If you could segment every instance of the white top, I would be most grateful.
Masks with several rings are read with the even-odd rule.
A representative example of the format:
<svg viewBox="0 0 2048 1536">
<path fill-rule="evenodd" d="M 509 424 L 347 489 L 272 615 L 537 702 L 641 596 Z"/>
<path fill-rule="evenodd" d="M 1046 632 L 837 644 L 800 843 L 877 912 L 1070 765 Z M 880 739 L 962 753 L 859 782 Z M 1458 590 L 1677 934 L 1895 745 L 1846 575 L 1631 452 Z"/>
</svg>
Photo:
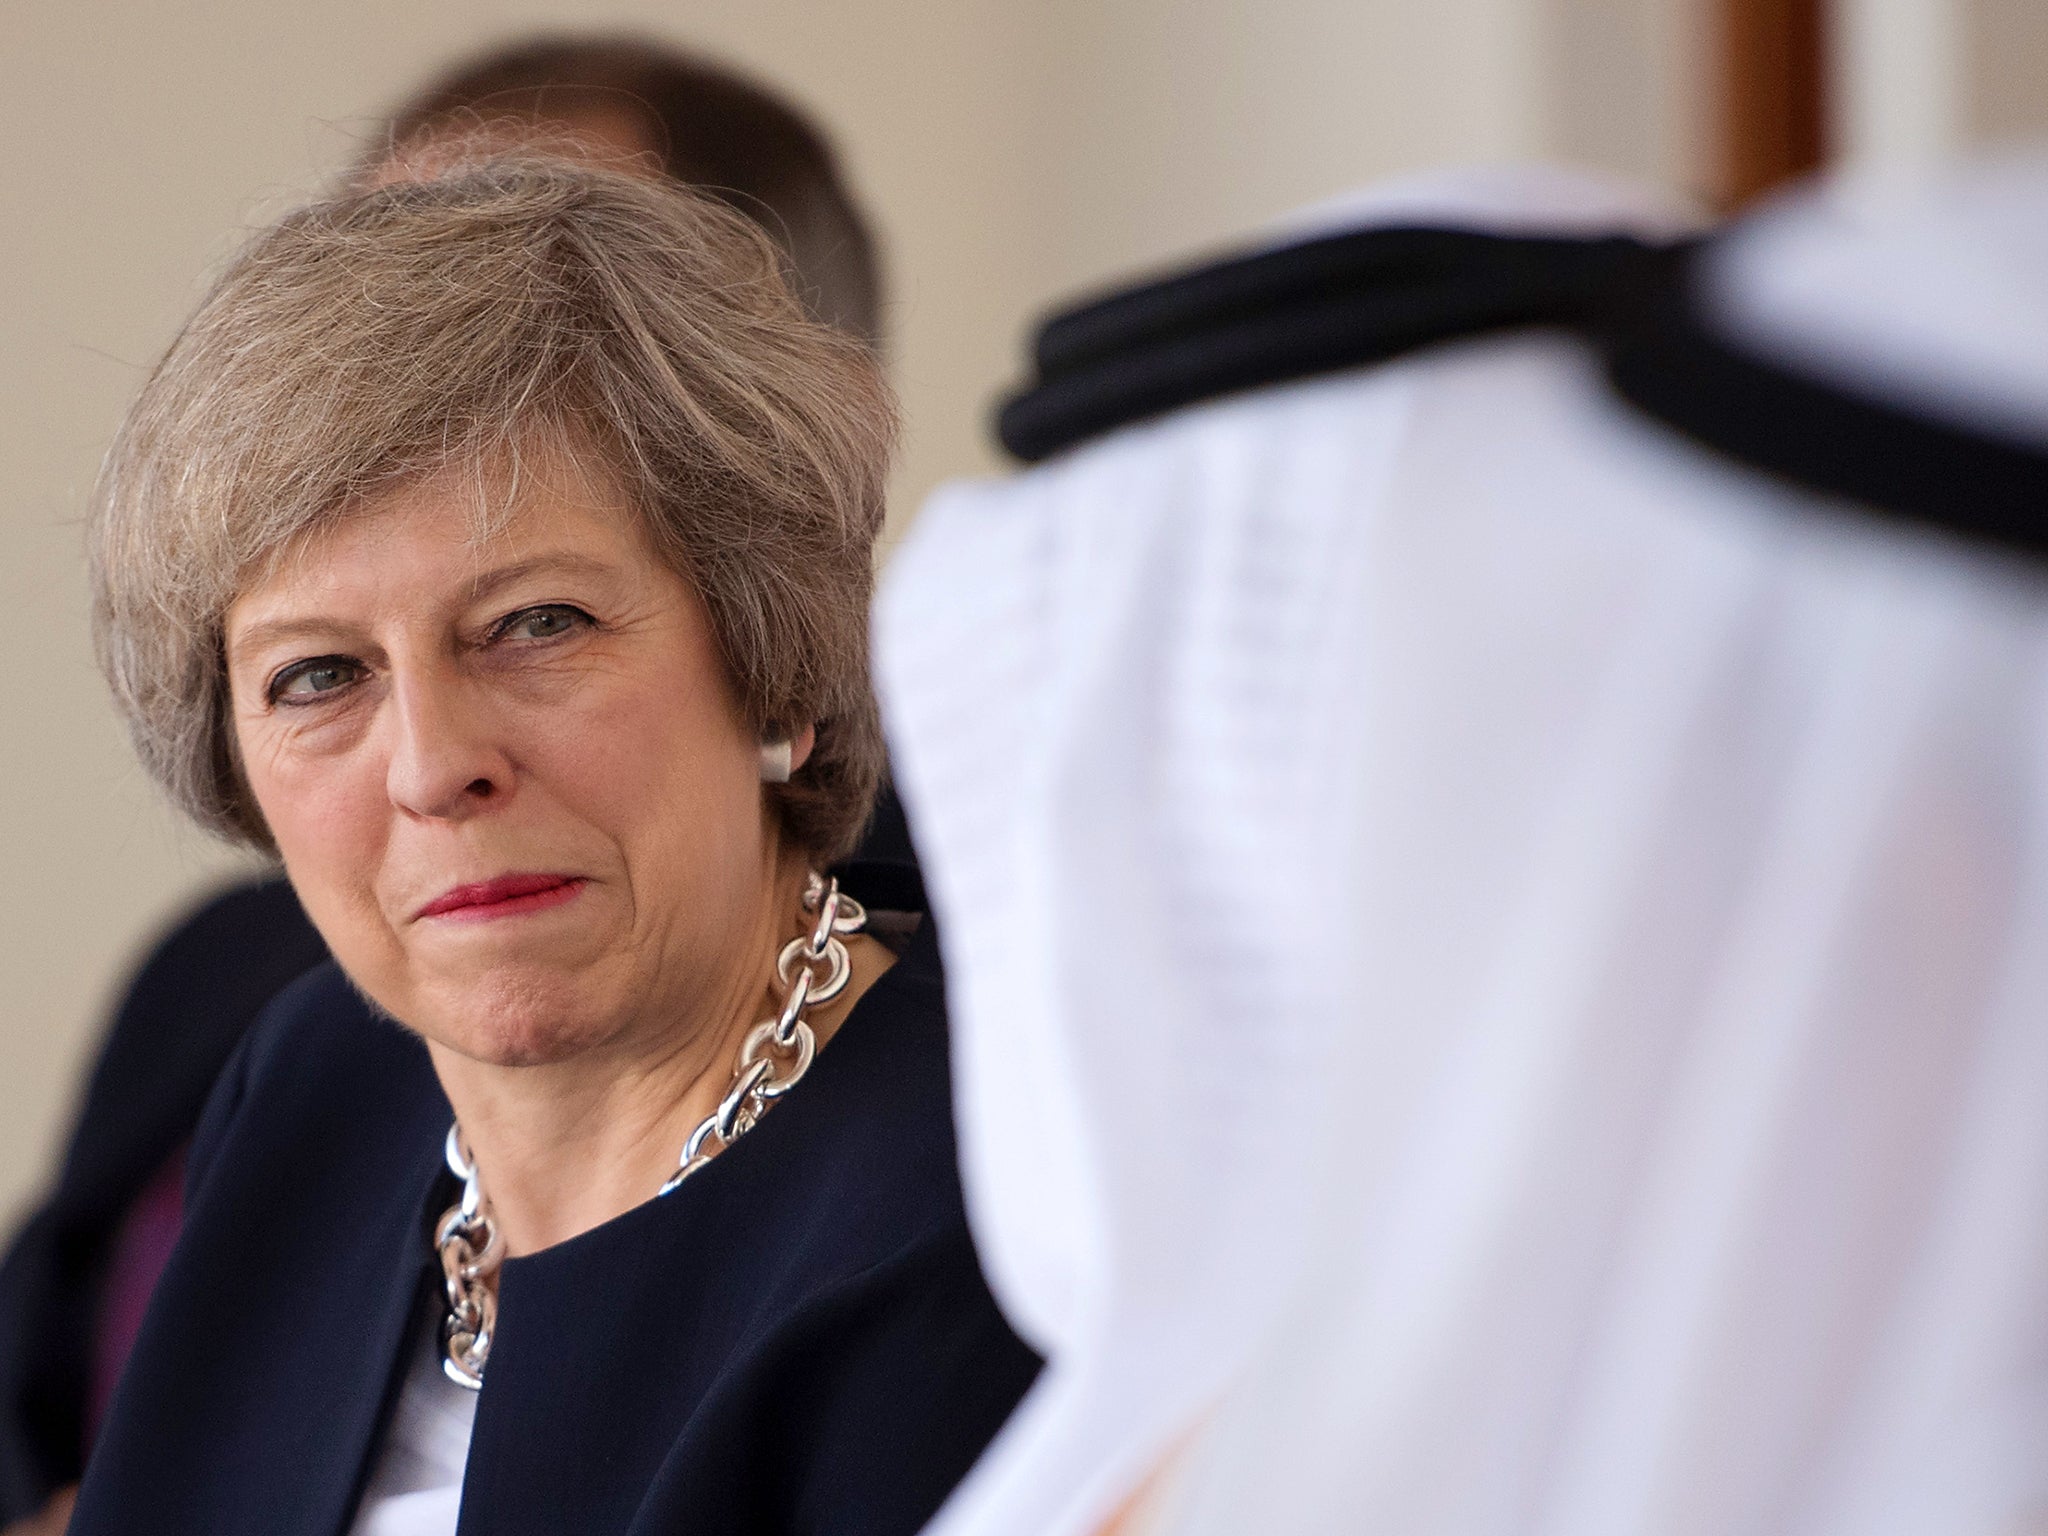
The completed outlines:
<svg viewBox="0 0 2048 1536">
<path fill-rule="evenodd" d="M 2048 1512 L 2048 583 L 1987 553 L 1832 511 L 1687 445 L 1611 398 L 1586 352 L 1557 336 L 1514 335 L 1210 403 L 1075 449 L 1016 479 L 941 491 L 890 567 L 878 613 L 878 682 L 947 962 L 963 1183 L 985 1273 L 1010 1318 L 1050 1359 L 1027 1400 L 934 1526 L 934 1536 L 1072 1536 L 1090 1529 L 1171 1445 L 1187 1446 L 1168 1528 L 1193 1533 L 1402 1531 L 1407 1536 L 2004 1536 Z M 2028 243 L 2041 221 L 2006 212 L 1928 247 L 1906 202 L 1834 230 L 1840 239 L 1970 251 L 1971 347 L 2013 346 L 2013 370 L 1973 370 L 2011 418 L 2048 424 L 2025 390 L 2048 319 L 2048 267 Z M 1919 348 L 1961 297 L 1942 263 L 1899 261 L 1866 320 L 1913 322 Z M 2048 211 L 2048 164 L 1993 196 Z"/>
<path fill-rule="evenodd" d="M 453 1536 L 457 1526 L 462 1487 L 478 1394 L 451 1382 L 441 1367 L 439 1319 L 434 1318 L 411 1365 L 349 1536 Z"/>
</svg>

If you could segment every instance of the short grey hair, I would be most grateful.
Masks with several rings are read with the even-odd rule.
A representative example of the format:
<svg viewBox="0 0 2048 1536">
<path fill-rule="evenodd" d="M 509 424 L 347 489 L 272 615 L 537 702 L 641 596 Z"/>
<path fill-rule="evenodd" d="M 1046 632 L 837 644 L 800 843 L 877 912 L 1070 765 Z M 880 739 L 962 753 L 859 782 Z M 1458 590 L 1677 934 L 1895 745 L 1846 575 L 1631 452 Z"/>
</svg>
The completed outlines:
<svg viewBox="0 0 2048 1536">
<path fill-rule="evenodd" d="M 179 807 L 231 840 L 272 847 L 235 753 L 224 659 L 223 616 L 237 596 L 312 534 L 401 480 L 458 467 L 486 475 L 542 442 L 595 457 L 646 523 L 659 551 L 703 599 L 737 700 L 763 734 L 816 726 L 816 746 L 791 782 L 768 790 L 787 834 L 822 864 L 851 851 L 869 816 L 884 757 L 867 667 L 867 616 L 896 410 L 870 348 L 807 317 L 785 284 L 776 246 L 751 222 L 710 198 L 645 178 L 527 154 L 457 167 L 435 178 L 346 193 L 303 207 L 253 238 L 230 263 L 151 375 L 121 427 L 96 487 L 89 540 L 97 654 L 143 763 Z"/>
</svg>

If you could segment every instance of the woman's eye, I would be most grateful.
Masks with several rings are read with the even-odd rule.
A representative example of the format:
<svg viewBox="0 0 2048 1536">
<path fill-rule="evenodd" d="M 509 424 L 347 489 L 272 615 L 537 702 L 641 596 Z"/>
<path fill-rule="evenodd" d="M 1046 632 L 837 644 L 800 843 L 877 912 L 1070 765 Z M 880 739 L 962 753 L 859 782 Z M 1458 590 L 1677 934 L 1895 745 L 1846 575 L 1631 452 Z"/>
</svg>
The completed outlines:
<svg viewBox="0 0 2048 1536">
<path fill-rule="evenodd" d="M 577 609 L 564 605 L 551 605 L 525 610 L 509 616 L 499 624 L 496 637 L 517 640 L 545 640 L 560 637 L 589 622 L 588 616 Z"/>
<path fill-rule="evenodd" d="M 274 701 L 289 700 L 302 703 L 336 691 L 356 681 L 360 670 L 357 664 L 342 658 L 318 658 L 291 666 L 277 676 L 271 687 L 270 696 Z"/>
</svg>

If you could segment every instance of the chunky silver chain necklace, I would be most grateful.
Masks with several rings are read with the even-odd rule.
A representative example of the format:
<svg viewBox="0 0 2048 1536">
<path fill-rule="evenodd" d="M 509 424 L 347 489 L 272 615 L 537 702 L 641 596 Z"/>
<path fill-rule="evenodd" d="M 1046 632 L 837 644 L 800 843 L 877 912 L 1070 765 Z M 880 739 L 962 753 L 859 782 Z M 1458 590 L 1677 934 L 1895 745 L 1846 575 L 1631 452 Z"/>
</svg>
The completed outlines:
<svg viewBox="0 0 2048 1536">
<path fill-rule="evenodd" d="M 867 917 L 860 903 L 839 891 L 837 882 L 811 874 L 802 905 L 815 919 L 809 933 L 791 940 L 779 953 L 775 972 L 784 995 L 779 1014 L 749 1030 L 740 1048 L 732 1083 L 718 1107 L 686 1137 L 676 1172 L 656 1192 L 664 1197 L 757 1123 L 768 1107 L 801 1080 L 813 1062 L 817 1041 L 805 1015 L 809 1006 L 828 1003 L 843 993 L 851 976 L 850 956 L 842 939 L 863 929 Z M 495 1332 L 496 1294 L 490 1281 L 504 1257 L 504 1246 L 476 1165 L 458 1124 L 451 1124 L 445 1143 L 446 1164 L 463 1184 L 461 1198 L 438 1219 L 435 1239 L 449 1310 L 442 1328 L 445 1374 L 460 1386 L 479 1390 Z"/>
</svg>

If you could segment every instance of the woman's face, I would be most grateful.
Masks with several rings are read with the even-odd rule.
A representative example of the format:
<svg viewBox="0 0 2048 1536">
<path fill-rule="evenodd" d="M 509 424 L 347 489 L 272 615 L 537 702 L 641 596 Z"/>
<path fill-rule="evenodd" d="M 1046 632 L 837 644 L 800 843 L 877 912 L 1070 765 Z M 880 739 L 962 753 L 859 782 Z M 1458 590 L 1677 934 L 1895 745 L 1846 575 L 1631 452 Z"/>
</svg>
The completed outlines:
<svg viewBox="0 0 2048 1536">
<path fill-rule="evenodd" d="M 402 484 L 331 527 L 231 606 L 225 625 L 234 725 L 247 777 L 301 899 L 348 974 L 382 1007 L 438 1044 L 477 1061 L 509 1065 L 547 1062 L 661 1033 L 699 1010 L 690 990 L 725 975 L 752 938 L 781 850 L 760 790 L 758 744 L 737 710 L 696 592 L 657 557 L 640 519 L 584 476 L 559 466 L 531 486 L 503 531 L 477 539 L 466 485 L 447 475 Z"/>
</svg>

